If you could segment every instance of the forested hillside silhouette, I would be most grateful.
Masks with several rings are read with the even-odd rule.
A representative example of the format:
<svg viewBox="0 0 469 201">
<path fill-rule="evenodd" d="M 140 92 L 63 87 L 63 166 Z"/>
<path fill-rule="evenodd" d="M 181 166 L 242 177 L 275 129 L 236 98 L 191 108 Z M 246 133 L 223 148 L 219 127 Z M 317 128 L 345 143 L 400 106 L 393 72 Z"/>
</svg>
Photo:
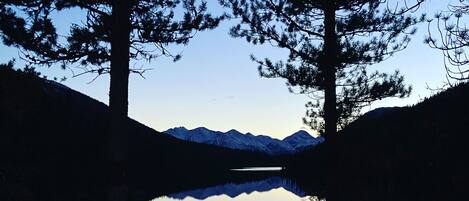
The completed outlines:
<svg viewBox="0 0 469 201">
<path fill-rule="evenodd" d="M 60 186 L 61 182 L 69 183 L 71 179 L 80 191 L 91 191 L 103 193 L 105 189 L 101 185 L 113 181 L 107 178 L 106 153 L 106 139 L 109 127 L 109 111 L 106 105 L 56 82 L 40 78 L 34 69 L 14 70 L 11 65 L 1 65 L 0 70 L 0 156 L 1 160 L 0 171 L 2 189 L 0 197 L 12 199 L 16 187 L 27 193 L 20 194 L 34 194 L 35 200 L 41 200 L 39 195 L 44 195 L 44 199 L 52 194 L 66 196 L 67 192 L 61 191 L 72 187 Z M 150 183 L 163 175 L 167 177 L 176 173 L 182 176 L 187 175 L 222 172 L 232 167 L 276 165 L 278 160 L 263 154 L 245 151 L 234 150 L 184 141 L 162 134 L 129 118 L 126 122 L 132 135 L 129 142 L 130 146 L 130 152 L 129 183 Z M 68 195 L 73 201 L 73 193 L 68 191 Z M 50 189 L 44 190 L 50 183 Z M 37 193 L 33 189 L 41 189 Z M 41 188 L 37 184 L 44 185 Z M 52 192 L 63 192 L 56 194 Z"/>
<path fill-rule="evenodd" d="M 433 200 L 442 199 L 447 200 L 458 199 L 465 191 L 463 186 L 467 186 L 469 162 L 468 132 L 469 128 L 469 109 L 466 105 L 469 100 L 469 83 L 462 83 L 452 88 L 448 89 L 422 101 L 414 106 L 379 109 L 364 115 L 341 131 L 339 141 L 327 142 L 300 154 L 291 159 L 288 166 L 289 174 L 296 175 L 313 174 L 316 179 L 316 186 L 324 192 L 328 192 L 328 199 L 339 200 L 374 200 L 385 197 L 397 197 L 401 200 L 413 200 L 427 198 Z M 330 153 L 335 153 L 335 158 L 331 158 Z"/>
</svg>

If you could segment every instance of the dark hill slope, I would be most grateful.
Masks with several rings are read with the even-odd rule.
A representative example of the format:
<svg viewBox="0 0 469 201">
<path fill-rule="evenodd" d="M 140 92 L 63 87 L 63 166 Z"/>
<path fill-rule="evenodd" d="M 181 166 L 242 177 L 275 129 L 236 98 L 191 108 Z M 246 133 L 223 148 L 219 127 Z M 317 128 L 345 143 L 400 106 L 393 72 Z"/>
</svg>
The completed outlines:
<svg viewBox="0 0 469 201">
<path fill-rule="evenodd" d="M 0 200 L 105 200 L 109 189 L 113 188 L 112 178 L 107 178 L 109 167 L 105 162 L 108 134 L 108 107 L 104 104 L 60 84 L 40 78 L 33 72 L 22 72 L 0 65 Z M 206 186 L 217 184 L 221 181 L 216 175 L 224 174 L 228 168 L 236 168 L 244 166 L 271 166 L 277 163 L 273 158 L 263 154 L 230 149 L 184 141 L 162 134 L 131 119 L 128 119 L 130 156 L 128 176 L 130 189 L 129 194 L 139 197 L 160 194 L 172 193 L 189 189 L 199 185 L 194 178 L 204 179 Z M 164 182 L 164 188 L 153 187 L 155 181 Z"/>
<path fill-rule="evenodd" d="M 469 152 L 469 84 L 465 83 L 449 89 L 410 107 L 396 108 L 389 108 L 383 111 L 373 112 L 358 119 L 340 132 L 341 137 L 338 141 L 325 143 L 294 157 L 287 166 L 293 176 L 297 173 L 314 172 L 323 176 L 321 187 L 327 193 L 339 200 L 381 200 L 376 198 L 386 198 L 393 197 L 397 200 L 435 200 L 439 198 L 445 200 L 457 199 L 459 194 L 465 192 L 464 186 L 468 186 Z M 339 194 L 334 193 L 338 191 L 343 191 Z M 351 193 L 346 197 L 339 197 Z"/>
<path fill-rule="evenodd" d="M 16 71 L 6 67 L 0 68 L 0 157 L 3 163 L 29 163 L 54 165 L 63 164 L 92 164 L 103 159 L 105 151 L 108 127 L 108 109 L 106 105 L 60 84 L 37 77 L 32 73 Z M 244 151 L 234 150 L 184 141 L 162 134 L 129 118 L 128 123 L 130 133 L 130 159 L 136 167 L 158 170 L 175 170 L 187 168 L 194 169 L 223 169 L 235 167 L 260 165 L 263 163 L 270 164 L 273 160 L 265 155 Z"/>
</svg>

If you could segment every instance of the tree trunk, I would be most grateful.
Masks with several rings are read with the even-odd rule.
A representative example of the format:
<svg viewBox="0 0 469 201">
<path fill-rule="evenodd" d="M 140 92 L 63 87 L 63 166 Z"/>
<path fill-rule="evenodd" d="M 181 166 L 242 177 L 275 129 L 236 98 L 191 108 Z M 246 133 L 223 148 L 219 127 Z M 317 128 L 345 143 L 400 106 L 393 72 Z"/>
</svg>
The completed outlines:
<svg viewBox="0 0 469 201">
<path fill-rule="evenodd" d="M 111 39 L 111 56 L 109 106 L 110 110 L 109 156 L 111 161 L 121 163 L 127 161 L 128 153 L 128 145 L 126 124 L 126 120 L 128 113 L 128 91 L 129 69 L 130 23 L 130 0 L 114 0 L 112 3 L 112 16 Z"/>
<path fill-rule="evenodd" d="M 322 70 L 324 74 L 324 88 L 325 98 L 324 102 L 325 122 L 325 135 L 327 139 L 331 140 L 331 138 L 337 137 L 337 111 L 336 104 L 337 106 L 336 89 L 336 72 L 337 64 L 338 44 L 336 32 L 335 10 L 334 1 L 326 1 L 324 8 L 324 26 L 325 30 L 324 45 L 324 53 L 322 65 Z"/>
<path fill-rule="evenodd" d="M 340 148 L 339 137 L 337 131 L 337 108 L 336 85 L 336 72 L 338 65 L 338 44 L 336 32 L 335 10 L 334 1 L 330 0 L 326 0 L 324 10 L 324 27 L 325 31 L 324 38 L 324 54 L 321 66 L 324 76 L 324 96 L 325 94 L 324 105 L 325 133 L 326 143 L 330 144 L 325 148 L 326 157 L 324 166 L 325 166 L 328 177 L 327 181 L 331 183 L 326 184 L 333 186 L 337 184 L 338 174 L 340 165 L 338 165 L 340 161 L 340 156 L 339 152 Z"/>
<path fill-rule="evenodd" d="M 129 166 L 129 144 L 127 123 L 128 109 L 128 89 L 129 73 L 130 23 L 130 8 L 131 10 L 130 0 L 112 0 L 111 49 L 109 106 L 110 112 L 110 127 L 108 135 L 108 148 L 107 159 L 109 163 L 108 177 L 110 184 L 108 191 L 108 201 L 125 201 L 129 200 L 128 192 L 129 190 L 128 182 Z"/>
</svg>

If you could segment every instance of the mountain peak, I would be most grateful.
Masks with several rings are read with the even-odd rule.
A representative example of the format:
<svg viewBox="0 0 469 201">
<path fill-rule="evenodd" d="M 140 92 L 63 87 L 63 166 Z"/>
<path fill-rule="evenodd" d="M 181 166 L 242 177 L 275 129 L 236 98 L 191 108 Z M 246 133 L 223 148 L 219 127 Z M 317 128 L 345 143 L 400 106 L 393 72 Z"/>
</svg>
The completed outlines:
<svg viewBox="0 0 469 201">
<path fill-rule="evenodd" d="M 232 129 L 228 131 L 227 130 L 226 134 L 243 134 L 235 129 Z"/>
<path fill-rule="evenodd" d="M 172 128 L 170 129 L 181 130 L 189 130 L 183 126 L 181 126 Z"/>
<path fill-rule="evenodd" d="M 296 132 L 291 135 L 284 138 L 284 140 L 288 138 L 296 137 L 307 138 L 313 137 L 307 132 L 308 131 L 303 130 L 300 130 Z"/>
<path fill-rule="evenodd" d="M 313 146 L 323 142 L 325 138 L 321 137 L 316 137 L 316 138 L 310 135 L 307 131 L 301 130 L 300 130 L 287 137 L 282 140 L 283 141 L 289 144 L 293 147 L 298 150 L 303 150 L 311 146 Z"/>
<path fill-rule="evenodd" d="M 228 148 L 253 151 L 265 153 L 271 155 L 280 155 L 291 154 L 322 142 L 323 138 L 319 139 L 313 137 L 305 131 L 301 130 L 282 140 L 275 139 L 268 136 L 260 135 L 256 135 L 249 133 L 244 134 L 234 129 L 232 129 L 226 132 L 213 131 L 204 127 L 200 127 L 190 130 L 178 127 L 179 129 L 176 128 L 172 129 L 168 129 L 165 133 L 174 137 L 185 140 L 190 141 L 207 144 L 210 144 Z"/>
<path fill-rule="evenodd" d="M 202 127 L 198 127 L 191 130 L 192 131 L 212 131 L 207 128 L 203 127 Z"/>
</svg>

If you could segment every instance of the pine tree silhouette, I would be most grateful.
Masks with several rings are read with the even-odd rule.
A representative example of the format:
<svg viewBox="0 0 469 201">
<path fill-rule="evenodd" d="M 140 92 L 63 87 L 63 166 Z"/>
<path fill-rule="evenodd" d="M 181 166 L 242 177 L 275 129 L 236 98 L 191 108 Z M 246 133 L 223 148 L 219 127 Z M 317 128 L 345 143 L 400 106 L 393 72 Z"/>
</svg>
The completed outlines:
<svg viewBox="0 0 469 201">
<path fill-rule="evenodd" d="M 313 128 L 319 130 L 329 138 L 336 136 L 338 127 L 342 127 L 355 118 L 359 113 L 361 108 L 376 100 L 388 97 L 407 97 L 412 89 L 405 85 L 403 77 L 398 71 L 392 74 L 375 72 L 371 73 L 367 72 L 366 67 L 380 62 L 397 52 L 404 49 L 410 40 L 410 35 L 414 34 L 416 30 L 411 27 L 424 20 L 424 16 L 416 17 L 409 14 L 418 9 L 423 0 L 417 0 L 412 3 L 403 1 L 399 4 L 393 5 L 390 1 L 368 0 L 321 0 L 315 1 L 293 0 L 222 0 L 221 4 L 232 11 L 231 16 L 241 19 L 238 25 L 232 27 L 230 34 L 235 37 L 245 38 L 249 43 L 260 44 L 268 43 L 276 47 L 288 50 L 289 54 L 287 61 L 274 62 L 269 59 L 260 60 L 252 56 L 253 60 L 258 63 L 261 76 L 272 78 L 285 78 L 291 91 L 310 95 L 315 100 L 305 104 L 308 108 L 304 122 Z"/>
</svg>

